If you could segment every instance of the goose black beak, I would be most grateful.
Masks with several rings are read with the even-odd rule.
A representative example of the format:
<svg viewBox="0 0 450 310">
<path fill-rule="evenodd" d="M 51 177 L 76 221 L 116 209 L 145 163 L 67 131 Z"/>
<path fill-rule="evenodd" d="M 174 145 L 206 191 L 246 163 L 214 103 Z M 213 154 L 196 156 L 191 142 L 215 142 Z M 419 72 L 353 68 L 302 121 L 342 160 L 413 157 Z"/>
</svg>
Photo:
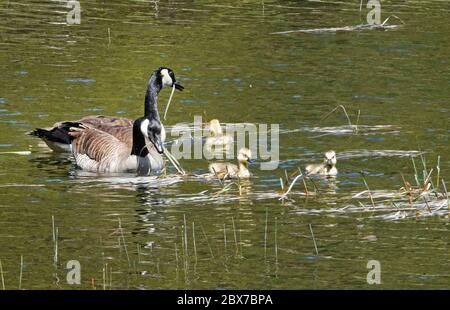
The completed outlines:
<svg viewBox="0 0 450 310">
<path fill-rule="evenodd" d="M 158 153 L 161 154 L 164 152 L 164 148 L 162 142 L 158 141 L 153 143 Z"/>
<path fill-rule="evenodd" d="M 182 91 L 183 91 L 184 87 L 178 82 L 174 82 L 174 84 L 173 84 L 177 90 Z"/>
<path fill-rule="evenodd" d="M 162 141 L 160 135 L 156 135 L 150 130 L 149 129 L 148 136 L 150 141 L 153 145 L 159 154 L 162 154 L 164 151 L 164 146 Z"/>
<path fill-rule="evenodd" d="M 255 162 L 255 159 L 248 159 L 248 163 L 251 164 Z"/>
</svg>

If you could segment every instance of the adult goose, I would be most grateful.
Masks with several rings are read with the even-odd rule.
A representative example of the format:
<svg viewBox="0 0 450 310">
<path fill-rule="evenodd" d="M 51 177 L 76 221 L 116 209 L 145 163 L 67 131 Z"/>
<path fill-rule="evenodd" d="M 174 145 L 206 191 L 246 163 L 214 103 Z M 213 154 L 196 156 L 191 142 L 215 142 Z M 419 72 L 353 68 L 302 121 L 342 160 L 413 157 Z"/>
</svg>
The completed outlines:
<svg viewBox="0 0 450 310">
<path fill-rule="evenodd" d="M 83 118 L 79 121 L 57 123 L 51 130 L 41 129 L 36 129 L 32 134 L 42 138 L 52 149 L 63 150 L 71 150 L 77 165 L 84 170 L 99 172 L 122 172 L 134 170 L 141 175 L 160 171 L 164 165 L 162 157 L 165 134 L 164 128 L 160 121 L 157 105 L 157 96 L 162 88 L 170 86 L 180 90 L 184 89 L 175 79 L 173 71 L 168 68 L 159 68 L 150 77 L 145 98 L 145 107 L 144 116 L 133 121 L 127 119 L 102 116 L 91 116 Z"/>
<path fill-rule="evenodd" d="M 162 157 L 164 138 L 161 134 L 162 127 L 160 121 L 155 118 L 149 118 L 146 116 L 134 120 L 130 133 L 129 127 L 123 127 L 123 131 L 127 131 L 131 137 L 131 146 L 121 141 L 113 135 L 109 133 L 90 126 L 85 124 L 74 122 L 66 122 L 61 125 L 60 130 L 65 130 L 71 140 L 72 150 L 77 166 L 83 170 L 104 173 L 109 173 L 135 171 L 140 175 L 145 175 L 153 173 L 158 173 L 164 166 L 164 162 Z"/>
<path fill-rule="evenodd" d="M 157 103 L 159 92 L 166 87 L 173 87 L 181 91 L 185 88 L 176 81 L 174 72 L 170 68 L 164 67 L 160 67 L 152 73 L 149 79 L 145 96 L 145 108 L 144 115 L 150 119 L 154 118 L 160 120 L 159 113 L 157 107 Z M 78 123 L 90 128 L 94 128 L 112 135 L 122 142 L 131 147 L 132 143 L 132 131 L 134 120 L 122 117 L 117 117 L 97 115 L 86 116 L 76 121 L 70 123 Z M 53 151 L 60 152 L 71 152 L 72 140 L 67 134 L 66 121 L 55 123 L 51 129 L 46 129 L 38 128 L 29 134 L 41 138 Z M 162 129 L 162 136 L 165 137 L 165 130 L 161 123 Z"/>
</svg>

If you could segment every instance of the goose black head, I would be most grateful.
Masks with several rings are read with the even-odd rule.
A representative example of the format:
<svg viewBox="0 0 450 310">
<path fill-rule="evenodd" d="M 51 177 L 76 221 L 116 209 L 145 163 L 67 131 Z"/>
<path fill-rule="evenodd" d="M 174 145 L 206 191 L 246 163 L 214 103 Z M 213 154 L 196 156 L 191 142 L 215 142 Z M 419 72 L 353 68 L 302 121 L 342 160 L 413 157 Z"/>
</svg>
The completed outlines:
<svg viewBox="0 0 450 310">
<path fill-rule="evenodd" d="M 163 145 L 164 141 L 163 134 L 163 128 L 161 122 L 157 119 L 153 118 L 151 119 L 145 118 L 142 122 L 140 128 L 140 129 L 142 133 L 154 146 L 158 153 L 162 154 L 164 150 L 164 146 Z"/>
<path fill-rule="evenodd" d="M 165 139 L 165 135 L 164 130 L 161 123 L 156 119 L 151 119 L 146 117 L 142 117 L 134 121 L 133 128 L 133 142 L 131 155 L 135 155 L 141 157 L 146 157 L 149 153 L 147 146 L 148 140 L 152 143 L 159 154 L 164 152 L 163 145 Z"/>
<path fill-rule="evenodd" d="M 161 88 L 168 87 L 174 87 L 178 90 L 181 91 L 185 88 L 177 81 L 176 80 L 175 75 L 172 69 L 165 67 L 159 67 L 155 72 L 158 79 L 158 82 L 160 82 Z"/>
</svg>

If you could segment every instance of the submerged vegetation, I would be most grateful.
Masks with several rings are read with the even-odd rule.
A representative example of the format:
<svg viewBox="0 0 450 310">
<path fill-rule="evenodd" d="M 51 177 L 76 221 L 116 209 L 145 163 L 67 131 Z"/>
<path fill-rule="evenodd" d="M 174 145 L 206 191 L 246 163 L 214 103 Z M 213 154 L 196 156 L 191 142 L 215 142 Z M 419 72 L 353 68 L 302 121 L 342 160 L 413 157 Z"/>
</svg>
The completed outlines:
<svg viewBox="0 0 450 310">
<path fill-rule="evenodd" d="M 366 212 L 376 214 L 375 218 L 390 220 L 396 220 L 414 217 L 419 217 L 439 215 L 448 215 L 450 211 L 449 204 L 449 195 L 447 190 L 447 186 L 444 179 L 440 178 L 440 156 L 438 158 L 436 167 L 428 170 L 424 156 L 421 153 L 420 157 L 423 169 L 421 174 L 418 173 L 415 162 L 414 157 L 411 156 L 412 167 L 414 171 L 413 175 L 415 183 L 410 180 L 406 180 L 402 172 L 403 185 L 399 185 L 398 190 L 375 190 L 370 188 L 363 173 L 361 179 L 362 186 L 366 189 L 360 192 L 354 193 L 349 197 L 345 195 L 340 198 L 336 197 L 337 203 L 345 206 L 339 208 L 329 208 L 325 205 L 323 209 L 310 209 L 300 210 L 299 213 L 304 214 L 331 213 L 339 213 Z M 294 197 L 299 195 L 305 197 L 310 196 L 305 180 L 313 182 L 310 177 L 299 173 L 292 181 L 287 191 L 283 193 L 279 199 L 285 201 L 295 202 Z M 304 192 L 293 192 L 292 190 L 295 184 L 299 179 L 303 179 Z M 320 200 L 321 191 L 314 191 L 314 196 Z M 331 179 L 321 181 L 326 183 L 335 182 Z"/>
</svg>

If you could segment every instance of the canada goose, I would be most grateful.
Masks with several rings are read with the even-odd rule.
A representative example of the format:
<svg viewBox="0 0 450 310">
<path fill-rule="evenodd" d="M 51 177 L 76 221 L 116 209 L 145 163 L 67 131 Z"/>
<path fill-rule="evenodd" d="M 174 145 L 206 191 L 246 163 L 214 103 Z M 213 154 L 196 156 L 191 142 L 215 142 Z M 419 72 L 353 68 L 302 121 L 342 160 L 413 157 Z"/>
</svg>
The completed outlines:
<svg viewBox="0 0 450 310">
<path fill-rule="evenodd" d="M 170 68 L 160 67 L 152 73 L 149 79 L 145 97 L 145 116 L 150 119 L 156 118 L 160 122 L 160 118 L 157 107 L 157 101 L 159 93 L 164 87 L 174 87 L 181 91 L 185 88 L 176 81 L 174 73 Z M 86 116 L 77 121 L 72 122 L 88 126 L 90 128 L 94 128 L 110 134 L 122 142 L 125 143 L 131 147 L 132 143 L 132 131 L 134 120 L 121 117 L 101 116 Z M 71 152 L 72 141 L 67 134 L 67 128 L 62 128 L 66 122 L 58 122 L 50 129 L 44 129 L 38 128 L 29 134 L 41 138 L 53 151 L 60 152 Z M 162 136 L 165 137 L 165 130 L 161 123 L 162 129 Z"/>
<path fill-rule="evenodd" d="M 233 144 L 233 139 L 232 137 L 228 135 L 224 135 L 220 123 L 217 119 L 214 119 L 209 122 L 209 128 L 210 136 L 206 138 L 206 143 L 209 147 L 216 146 L 223 146 L 221 147 L 229 146 L 232 142 Z"/>
<path fill-rule="evenodd" d="M 220 179 L 233 178 L 250 178 L 250 173 L 248 169 L 248 163 L 252 163 L 251 156 L 252 156 L 251 151 L 247 148 L 241 148 L 238 154 L 238 165 L 233 164 L 229 163 L 211 163 L 209 166 L 209 171 L 215 175 Z"/>
<path fill-rule="evenodd" d="M 323 163 L 317 164 L 313 164 L 307 165 L 305 169 L 307 174 L 316 174 L 329 176 L 333 176 L 337 175 L 338 172 L 336 167 L 335 166 L 337 162 L 336 157 L 335 151 L 330 151 L 326 152 L 325 155 Z"/>
<path fill-rule="evenodd" d="M 161 134 L 162 127 L 160 122 L 155 118 L 152 119 L 145 116 L 135 120 L 131 129 L 132 144 L 130 145 L 121 141 L 110 133 L 98 129 L 82 123 L 70 122 L 63 123 L 59 128 L 60 131 L 65 130 L 72 141 L 72 154 L 74 155 L 77 166 L 83 170 L 105 173 L 106 172 L 111 173 L 118 172 L 135 171 L 140 175 L 146 175 L 152 172 L 158 172 L 165 166 L 162 157 L 164 140 Z M 121 131 L 130 131 L 128 126 Z"/>
</svg>

